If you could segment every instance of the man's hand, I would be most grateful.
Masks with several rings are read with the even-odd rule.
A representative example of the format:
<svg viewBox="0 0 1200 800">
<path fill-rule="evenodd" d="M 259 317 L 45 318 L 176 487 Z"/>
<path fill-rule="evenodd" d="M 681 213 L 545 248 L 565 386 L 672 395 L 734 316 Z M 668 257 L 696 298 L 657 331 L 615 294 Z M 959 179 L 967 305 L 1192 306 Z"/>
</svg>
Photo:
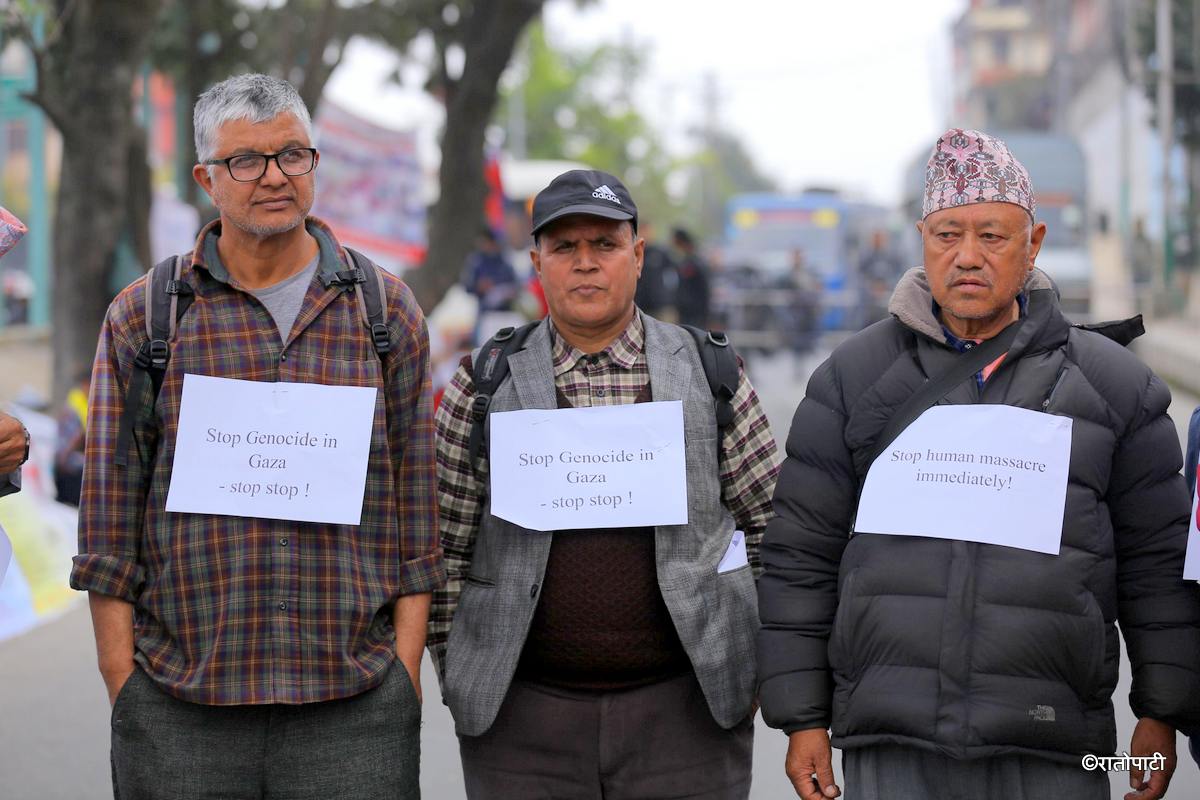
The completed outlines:
<svg viewBox="0 0 1200 800">
<path fill-rule="evenodd" d="M 114 706 L 119 693 L 136 668 L 134 661 L 130 658 L 128 669 L 112 669 L 102 672 L 102 677 L 105 683 L 110 704 L 110 708 Z"/>
<path fill-rule="evenodd" d="M 93 623 L 97 649 L 97 659 L 100 673 L 105 683 L 111 705 L 115 704 L 117 695 L 135 669 L 134 654 L 133 605 L 122 599 L 89 592 L 89 602 Z"/>
<path fill-rule="evenodd" d="M 840 796 L 841 791 L 834 781 L 830 740 L 825 728 L 795 731 L 789 735 L 788 751 L 785 762 L 785 771 L 801 800 L 823 800 Z"/>
<path fill-rule="evenodd" d="M 18 468 L 23 463 L 26 444 L 25 429 L 20 421 L 6 413 L 0 412 L 0 474 L 8 473 Z"/>
<path fill-rule="evenodd" d="M 419 703 L 423 701 L 420 679 L 421 663 L 426 643 L 427 625 L 432 595 L 428 593 L 402 596 L 397 599 L 393 613 L 393 622 L 396 635 L 395 650 L 397 658 L 408 672 Z"/>
<path fill-rule="evenodd" d="M 413 661 L 412 655 L 402 654 L 397 648 L 397 659 L 400 663 L 407 671 L 416 694 L 419 704 L 423 704 L 423 695 L 420 680 L 420 675 L 421 653 L 416 656 L 415 663 L 409 663 Z"/>
<path fill-rule="evenodd" d="M 1131 756 L 1145 758 L 1161 754 L 1166 761 L 1161 769 L 1145 770 L 1138 768 L 1132 769 L 1130 773 L 1130 787 L 1134 790 L 1124 796 L 1125 800 L 1158 800 L 1166 795 L 1169 784 L 1177 765 L 1176 742 L 1176 731 L 1168 724 L 1148 718 L 1141 718 L 1135 728 L 1129 752 Z"/>
</svg>

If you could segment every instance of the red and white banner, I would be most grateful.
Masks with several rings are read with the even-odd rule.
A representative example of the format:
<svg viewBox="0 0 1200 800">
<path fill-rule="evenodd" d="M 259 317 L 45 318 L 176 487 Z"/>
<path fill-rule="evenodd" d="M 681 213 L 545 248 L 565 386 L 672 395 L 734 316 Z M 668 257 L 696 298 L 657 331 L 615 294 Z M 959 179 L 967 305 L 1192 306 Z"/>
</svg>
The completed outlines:
<svg viewBox="0 0 1200 800">
<path fill-rule="evenodd" d="M 332 226 L 341 243 L 362 251 L 382 266 L 396 272 L 418 265 L 423 261 L 426 249 L 426 211 L 422 197 L 422 176 L 417 154 L 416 132 L 391 130 L 369 122 L 325 99 L 315 122 L 315 132 L 320 155 L 317 179 L 317 200 L 314 213 Z"/>
</svg>

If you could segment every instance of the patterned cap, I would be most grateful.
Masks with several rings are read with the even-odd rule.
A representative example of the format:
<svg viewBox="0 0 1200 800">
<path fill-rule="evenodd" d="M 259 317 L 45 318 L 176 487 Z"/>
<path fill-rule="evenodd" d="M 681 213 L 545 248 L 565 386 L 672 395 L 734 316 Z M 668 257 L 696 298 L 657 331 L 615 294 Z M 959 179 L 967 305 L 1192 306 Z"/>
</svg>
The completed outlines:
<svg viewBox="0 0 1200 800">
<path fill-rule="evenodd" d="M 936 211 L 973 203 L 1002 202 L 1018 205 L 1034 216 L 1035 200 L 1031 182 L 1027 170 L 1013 155 L 1004 142 L 986 133 L 956 128 L 943 133 L 938 139 L 927 165 L 922 213 L 924 218 Z"/>
<path fill-rule="evenodd" d="M 4 208 L 0 206 L 0 258 L 14 247 L 27 231 L 26 226 L 18 219 Z"/>
</svg>

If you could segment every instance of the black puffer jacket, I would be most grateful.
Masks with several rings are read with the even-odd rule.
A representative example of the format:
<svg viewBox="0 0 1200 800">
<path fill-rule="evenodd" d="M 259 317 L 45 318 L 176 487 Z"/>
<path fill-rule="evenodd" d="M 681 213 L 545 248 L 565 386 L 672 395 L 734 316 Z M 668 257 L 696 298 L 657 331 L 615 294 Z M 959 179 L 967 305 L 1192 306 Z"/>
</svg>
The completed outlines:
<svg viewBox="0 0 1200 800">
<path fill-rule="evenodd" d="M 1176 431 L 1166 413 L 1170 393 L 1131 352 L 1100 334 L 1071 327 L 1061 314 L 1049 280 L 1036 270 L 1027 287 L 1027 317 L 1006 358 L 981 391 L 971 379 L 950 392 L 943 403 L 1000 403 L 1074 418 L 1061 553 L 1057 556 L 963 541 L 848 533 L 868 452 L 894 410 L 926 380 L 942 372 L 957 356 L 935 319 L 923 269 L 914 269 L 900 280 L 890 308 L 894 316 L 847 340 L 814 374 L 794 418 L 774 500 L 775 514 L 760 549 L 765 571 L 759 583 L 760 632 L 758 650 L 761 704 L 767 724 L 789 731 L 832 725 L 834 746 L 846 749 L 884 743 L 911 745 L 962 759 L 1020 752 L 1078 763 L 1078 753 L 1112 753 L 1116 747 L 1112 696 L 1118 677 L 1119 646 L 1115 622 L 1121 622 L 1133 667 L 1132 710 L 1192 732 L 1200 721 L 1200 591 L 1182 578 L 1189 506 Z"/>
</svg>

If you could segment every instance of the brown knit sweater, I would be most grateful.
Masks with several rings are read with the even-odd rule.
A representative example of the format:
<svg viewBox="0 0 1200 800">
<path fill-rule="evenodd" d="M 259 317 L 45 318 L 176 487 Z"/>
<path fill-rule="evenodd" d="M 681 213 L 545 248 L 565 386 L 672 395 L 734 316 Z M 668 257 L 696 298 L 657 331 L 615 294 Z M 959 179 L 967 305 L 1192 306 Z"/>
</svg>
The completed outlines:
<svg viewBox="0 0 1200 800">
<path fill-rule="evenodd" d="M 535 614 L 517 670 L 517 678 L 568 688 L 606 690 L 644 685 L 689 671 L 690 665 L 657 585 L 654 532 L 650 527 L 555 531 Z M 634 402 L 650 402 L 651 394 L 649 383 Z M 557 399 L 560 408 L 572 407 L 560 390 Z"/>
</svg>

